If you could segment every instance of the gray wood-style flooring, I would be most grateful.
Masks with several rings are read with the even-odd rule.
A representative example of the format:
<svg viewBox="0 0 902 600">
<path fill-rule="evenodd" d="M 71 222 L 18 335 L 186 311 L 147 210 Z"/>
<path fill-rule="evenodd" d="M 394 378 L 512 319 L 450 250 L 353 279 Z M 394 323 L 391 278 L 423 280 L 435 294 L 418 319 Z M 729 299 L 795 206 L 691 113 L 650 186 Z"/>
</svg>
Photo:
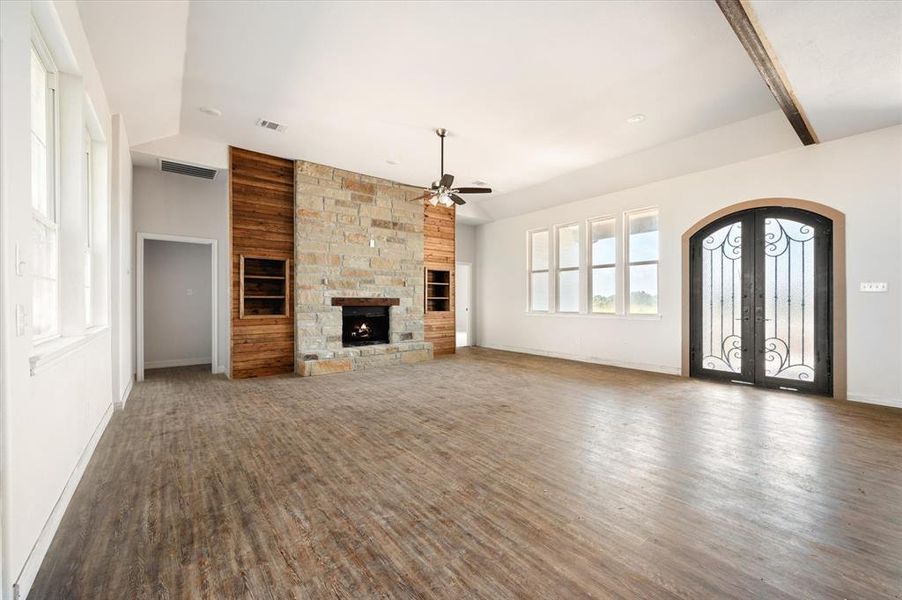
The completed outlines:
<svg viewBox="0 0 902 600">
<path fill-rule="evenodd" d="M 42 599 L 225 598 L 767 598 L 902 598 L 902 411 L 864 405 L 496 351 L 474 349 L 426 363 L 312 378 L 281 377 L 234 381 L 194 368 L 151 371 L 146 382 L 136 385 L 125 410 L 114 415 L 69 506 L 29 597 Z"/>
</svg>

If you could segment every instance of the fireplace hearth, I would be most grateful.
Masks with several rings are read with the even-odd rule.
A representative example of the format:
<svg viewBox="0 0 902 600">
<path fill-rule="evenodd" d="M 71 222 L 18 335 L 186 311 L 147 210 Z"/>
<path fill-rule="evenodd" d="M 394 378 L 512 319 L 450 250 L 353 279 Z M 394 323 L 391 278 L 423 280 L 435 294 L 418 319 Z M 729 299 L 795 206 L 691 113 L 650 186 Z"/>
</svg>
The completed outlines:
<svg viewBox="0 0 902 600">
<path fill-rule="evenodd" d="M 362 346 L 389 343 L 389 306 L 350 306 L 344 305 L 342 309 L 342 343 L 344 347 Z"/>
</svg>

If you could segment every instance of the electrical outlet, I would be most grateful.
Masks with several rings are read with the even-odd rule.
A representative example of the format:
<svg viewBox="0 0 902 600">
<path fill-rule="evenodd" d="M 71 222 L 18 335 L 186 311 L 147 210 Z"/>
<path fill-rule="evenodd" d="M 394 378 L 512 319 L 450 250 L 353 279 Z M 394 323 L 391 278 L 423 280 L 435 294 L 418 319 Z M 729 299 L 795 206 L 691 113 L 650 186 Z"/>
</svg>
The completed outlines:
<svg viewBox="0 0 902 600">
<path fill-rule="evenodd" d="M 860 291 L 867 293 L 880 293 L 888 291 L 888 286 L 887 282 L 860 282 Z"/>
<path fill-rule="evenodd" d="M 193 293 L 193 289 L 189 288 L 186 291 L 186 295 L 188 296 L 192 296 L 194 292 Z"/>
</svg>

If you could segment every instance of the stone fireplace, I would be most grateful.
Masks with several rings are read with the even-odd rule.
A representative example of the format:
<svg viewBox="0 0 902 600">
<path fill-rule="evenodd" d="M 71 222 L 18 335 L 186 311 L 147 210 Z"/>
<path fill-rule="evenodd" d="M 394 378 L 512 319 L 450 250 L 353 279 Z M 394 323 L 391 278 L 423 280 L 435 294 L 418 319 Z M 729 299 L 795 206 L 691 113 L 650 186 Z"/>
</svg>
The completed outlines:
<svg viewBox="0 0 902 600">
<path fill-rule="evenodd" d="M 432 344 L 424 341 L 424 212 L 419 189 L 306 161 L 296 161 L 295 166 L 295 328 L 296 372 L 308 376 L 432 359 Z M 362 336 L 360 329 L 363 321 L 368 321 Z"/>
</svg>

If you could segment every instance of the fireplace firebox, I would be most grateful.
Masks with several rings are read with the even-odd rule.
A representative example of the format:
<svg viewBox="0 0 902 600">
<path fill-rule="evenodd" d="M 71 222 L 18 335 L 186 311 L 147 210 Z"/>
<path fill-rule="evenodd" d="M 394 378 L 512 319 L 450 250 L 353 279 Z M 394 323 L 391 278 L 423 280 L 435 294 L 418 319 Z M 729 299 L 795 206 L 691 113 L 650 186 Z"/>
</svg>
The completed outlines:
<svg viewBox="0 0 902 600">
<path fill-rule="evenodd" d="M 389 306 L 342 306 L 342 341 L 344 347 L 360 346 L 389 343 Z"/>
</svg>

